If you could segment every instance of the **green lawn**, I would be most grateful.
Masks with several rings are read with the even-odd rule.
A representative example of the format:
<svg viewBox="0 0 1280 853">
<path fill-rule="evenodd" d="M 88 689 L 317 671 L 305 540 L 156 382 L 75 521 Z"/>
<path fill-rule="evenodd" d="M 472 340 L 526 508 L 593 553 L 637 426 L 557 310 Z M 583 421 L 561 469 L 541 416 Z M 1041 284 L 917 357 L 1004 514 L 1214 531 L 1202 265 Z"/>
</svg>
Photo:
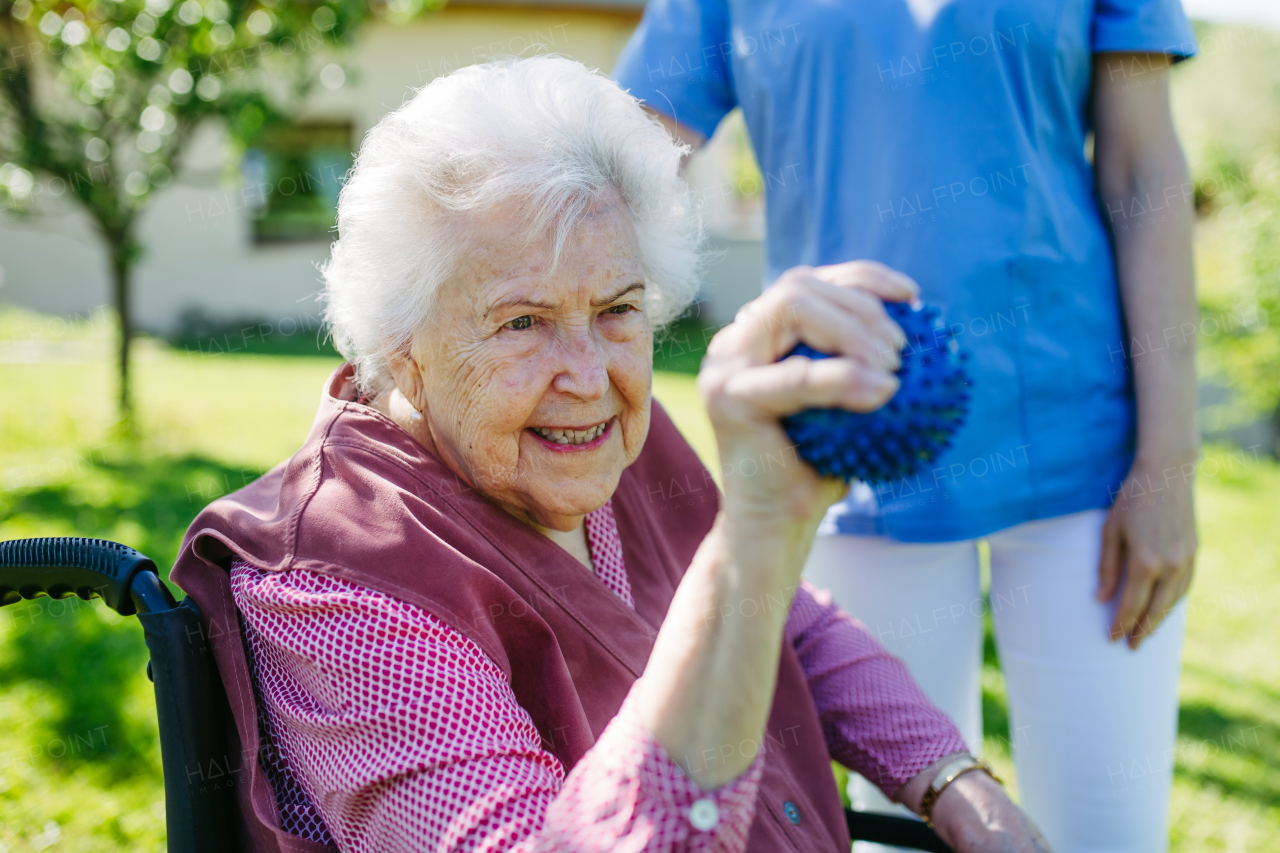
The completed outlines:
<svg viewBox="0 0 1280 853">
<path fill-rule="evenodd" d="M 0 360 L 7 362 L 8 392 L 0 416 L 0 539 L 71 534 L 114 538 L 139 548 L 167 567 L 189 522 L 205 502 L 242 484 L 292 452 L 307 432 L 324 379 L 337 362 L 324 356 L 198 355 L 145 341 L 136 357 L 141 435 L 128 441 L 113 438 L 109 428 L 113 381 L 105 353 L 110 330 L 101 323 L 62 333 L 28 332 L 30 317 L 0 313 Z M 0 851 L 162 849 L 164 836 L 159 752 L 141 634 L 135 621 L 109 617 L 101 605 L 41 599 L 0 611 Z M 1218 475 L 1202 477 L 1199 488 L 1203 548 L 1186 655 L 1172 835 L 1175 852 L 1280 850 L 1280 626 L 1271 615 L 1280 609 L 1280 524 L 1280 466 L 1265 461 L 1229 462 L 1224 450 L 1213 450 Z M 662 372 L 655 380 L 656 393 L 704 456 L 715 452 L 690 376 Z M 1003 689 L 997 663 L 990 655 L 985 676 L 988 750 L 1005 769 Z M 32 363 L 32 337 L 52 338 L 56 357 L 79 353 L 82 363 Z"/>
</svg>

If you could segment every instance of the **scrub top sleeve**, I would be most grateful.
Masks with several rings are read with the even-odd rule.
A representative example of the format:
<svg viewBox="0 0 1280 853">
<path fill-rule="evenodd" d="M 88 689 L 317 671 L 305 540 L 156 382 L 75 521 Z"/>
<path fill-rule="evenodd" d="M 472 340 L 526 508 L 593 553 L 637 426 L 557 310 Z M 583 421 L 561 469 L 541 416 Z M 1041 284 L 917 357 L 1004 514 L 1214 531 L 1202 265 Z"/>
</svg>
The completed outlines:
<svg viewBox="0 0 1280 853">
<path fill-rule="evenodd" d="M 612 75 L 622 87 L 653 109 L 709 137 L 713 134 L 720 120 L 737 105 L 726 57 L 729 53 L 728 9 L 723 0 L 650 0 L 639 25 L 622 54 Z"/>
<path fill-rule="evenodd" d="M 1197 51 L 1195 35 L 1179 0 L 1097 0 L 1092 24 L 1091 43 L 1093 53 L 1110 52 L 1134 52 L 1163 53 L 1173 56 L 1176 62 L 1195 55 Z"/>
</svg>

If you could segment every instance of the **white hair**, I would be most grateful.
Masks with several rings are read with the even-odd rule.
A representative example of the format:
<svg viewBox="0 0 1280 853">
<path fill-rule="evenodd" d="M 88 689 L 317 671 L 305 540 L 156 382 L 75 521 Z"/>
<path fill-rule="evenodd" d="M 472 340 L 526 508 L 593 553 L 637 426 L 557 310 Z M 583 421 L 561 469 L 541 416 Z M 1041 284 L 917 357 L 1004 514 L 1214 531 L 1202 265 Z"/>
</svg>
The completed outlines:
<svg viewBox="0 0 1280 853">
<path fill-rule="evenodd" d="M 435 290 L 452 275 L 459 260 L 460 230 L 467 218 L 513 200 L 528 222 L 530 237 L 550 235 L 554 259 L 597 199 L 613 190 L 622 198 L 633 222 L 646 282 L 645 310 L 656 329 L 679 317 L 697 293 L 703 229 L 691 192 L 678 173 L 684 149 L 616 83 L 571 60 L 553 55 L 522 59 L 504 59 L 460 69 L 425 86 L 406 104 L 385 116 L 366 136 L 338 203 L 338 239 L 324 268 L 326 317 L 338 350 L 356 366 L 356 383 L 370 395 L 391 389 L 390 357 L 407 351 L 415 333 L 429 321 Z"/>
</svg>

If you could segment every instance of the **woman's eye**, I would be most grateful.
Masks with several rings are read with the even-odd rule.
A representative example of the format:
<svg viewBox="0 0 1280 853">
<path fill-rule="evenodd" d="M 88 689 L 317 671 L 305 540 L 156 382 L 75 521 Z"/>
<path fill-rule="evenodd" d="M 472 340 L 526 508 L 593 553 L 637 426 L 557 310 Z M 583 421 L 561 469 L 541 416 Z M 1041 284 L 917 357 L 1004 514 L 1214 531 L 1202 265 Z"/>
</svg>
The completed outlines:
<svg viewBox="0 0 1280 853">
<path fill-rule="evenodd" d="M 506 323 L 504 327 L 515 330 L 522 330 L 530 328 L 533 324 L 533 319 L 531 315 L 523 315 Z"/>
<path fill-rule="evenodd" d="M 607 313 L 618 314 L 623 314 L 627 313 L 635 308 L 635 306 L 628 304 L 622 304 L 613 306 L 606 309 Z"/>
</svg>

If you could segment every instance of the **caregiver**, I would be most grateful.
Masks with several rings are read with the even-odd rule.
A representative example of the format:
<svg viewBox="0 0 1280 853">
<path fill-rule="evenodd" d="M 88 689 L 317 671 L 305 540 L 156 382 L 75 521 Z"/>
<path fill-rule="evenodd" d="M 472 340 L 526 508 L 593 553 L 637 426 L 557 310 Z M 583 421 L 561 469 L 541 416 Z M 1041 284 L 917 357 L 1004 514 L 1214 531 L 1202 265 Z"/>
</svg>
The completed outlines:
<svg viewBox="0 0 1280 853">
<path fill-rule="evenodd" d="M 978 542 L 989 542 L 991 615 L 1008 689 L 1013 754 L 1024 804 L 1057 850 L 1158 853 L 1165 849 L 1184 609 L 1196 545 L 1190 481 L 1185 474 L 1198 455 L 1193 360 L 1195 308 L 1191 254 L 1190 182 L 1170 117 L 1167 68 L 1195 50 L 1193 34 L 1176 0 L 905 0 L 840 0 L 766 4 L 719 0 L 652 0 L 614 75 L 695 148 L 730 110 L 740 105 L 763 173 L 767 206 L 767 283 L 791 267 L 873 258 L 914 277 L 973 356 L 971 420 L 948 453 L 917 477 L 857 489 L 828 515 L 805 572 L 903 659 L 932 699 L 951 714 L 973 751 L 981 746 L 982 599 Z M 859 807 L 889 806 L 864 780 L 854 779 L 850 792 Z"/>
</svg>

